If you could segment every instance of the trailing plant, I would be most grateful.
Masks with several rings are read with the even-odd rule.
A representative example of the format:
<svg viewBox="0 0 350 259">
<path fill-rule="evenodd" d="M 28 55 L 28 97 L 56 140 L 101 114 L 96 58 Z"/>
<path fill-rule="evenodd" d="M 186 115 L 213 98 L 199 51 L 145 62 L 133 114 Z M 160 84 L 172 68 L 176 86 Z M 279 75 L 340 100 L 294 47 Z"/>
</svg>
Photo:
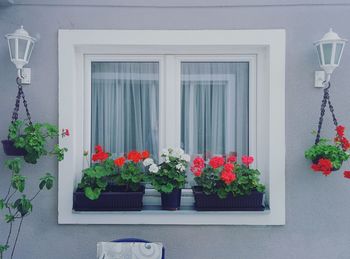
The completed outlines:
<svg viewBox="0 0 350 259">
<path fill-rule="evenodd" d="M 69 131 L 67 128 L 60 133 L 57 126 L 46 123 L 26 123 L 20 120 L 16 120 L 11 123 L 9 127 L 9 140 L 13 141 L 16 148 L 21 148 L 25 149 L 26 153 L 24 159 L 27 163 L 36 164 L 38 159 L 42 156 L 49 155 L 53 155 L 57 156 L 58 161 L 64 160 L 64 153 L 67 152 L 67 148 L 61 148 L 57 143 L 53 147 L 49 149 L 48 140 L 53 139 L 61 135 L 62 137 L 69 136 Z"/>
<path fill-rule="evenodd" d="M 158 166 L 153 163 L 147 163 L 146 161 L 145 166 L 147 166 L 150 173 L 149 178 L 152 185 L 158 192 L 163 193 L 171 193 L 175 189 L 180 189 L 184 187 L 186 183 L 186 169 L 188 166 L 190 160 L 190 156 L 184 152 L 181 148 L 173 149 L 170 148 L 163 151 L 161 155 L 163 162 Z"/>
<path fill-rule="evenodd" d="M 38 189 L 34 195 L 30 196 L 24 193 L 26 186 L 26 177 L 21 174 L 21 166 L 22 162 L 20 158 L 16 158 L 5 162 L 6 166 L 11 172 L 11 180 L 5 196 L 0 199 L 0 211 L 5 213 L 4 219 L 5 223 L 9 224 L 9 228 L 6 240 L 3 244 L 0 244 L 0 258 L 2 259 L 7 251 L 12 247 L 10 258 L 13 258 L 16 246 L 17 245 L 24 218 L 30 215 L 33 209 L 33 202 L 38 196 L 43 189 L 49 190 L 53 187 L 54 177 L 48 173 L 39 179 Z M 15 239 L 12 245 L 10 245 L 13 235 Z M 15 231 L 15 225 L 18 223 L 17 229 Z"/>
<path fill-rule="evenodd" d="M 248 195 L 253 191 L 265 192 L 265 186 L 260 183 L 259 177 L 260 173 L 257 169 L 253 169 L 249 167 L 254 160 L 254 158 L 250 156 L 242 156 L 242 164 L 238 164 L 236 156 L 229 156 L 225 161 L 225 158 L 221 156 L 215 156 L 209 160 L 209 164 L 206 164 L 203 158 L 199 157 L 195 158 L 191 167 L 191 170 L 195 177 L 195 181 L 198 186 L 202 188 L 203 192 L 208 195 L 215 194 L 222 199 L 226 198 L 230 192 L 234 196 Z"/>
<path fill-rule="evenodd" d="M 312 146 L 312 147 L 305 151 L 305 157 L 312 161 L 311 169 L 312 169 L 316 172 L 322 172 L 325 176 L 329 175 L 332 171 L 339 170 L 341 167 L 344 161 L 348 160 L 350 155 L 347 151 L 348 151 L 350 147 L 350 143 L 346 137 L 344 133 L 345 127 L 341 125 L 336 127 L 336 136 L 333 141 L 326 139 L 320 139 L 318 143 Z"/>
</svg>

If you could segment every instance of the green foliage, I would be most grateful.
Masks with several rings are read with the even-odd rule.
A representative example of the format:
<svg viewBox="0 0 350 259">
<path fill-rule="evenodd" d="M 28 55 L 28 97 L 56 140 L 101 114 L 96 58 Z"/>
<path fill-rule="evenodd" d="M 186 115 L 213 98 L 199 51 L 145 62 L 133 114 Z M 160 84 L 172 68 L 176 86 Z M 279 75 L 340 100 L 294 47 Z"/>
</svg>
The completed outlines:
<svg viewBox="0 0 350 259">
<path fill-rule="evenodd" d="M 341 167 L 343 162 L 349 159 L 349 154 L 343 150 L 340 146 L 336 145 L 333 145 L 329 144 L 329 141 L 325 139 L 321 139 L 321 141 L 317 144 L 312 146 L 312 147 L 305 151 L 305 158 L 309 159 L 310 160 L 314 163 L 315 163 L 321 158 L 325 159 L 329 159 L 332 163 L 333 169 L 337 170 Z"/>
<path fill-rule="evenodd" d="M 145 179 L 145 174 L 141 165 L 141 163 L 136 163 L 132 161 L 126 161 L 124 165 L 122 167 L 117 169 L 117 172 L 113 180 L 118 186 L 124 186 L 126 187 L 126 191 L 130 190 L 132 191 L 136 191 L 140 189 L 141 184 Z"/>
<path fill-rule="evenodd" d="M 265 186 L 260 183 L 260 172 L 256 169 L 252 169 L 244 165 L 240 165 L 235 162 L 234 170 L 235 176 L 236 174 L 236 179 L 229 184 L 227 184 L 221 180 L 220 176 L 223 168 L 221 167 L 214 169 L 208 166 L 204 168 L 201 175 L 194 178 L 198 186 L 202 187 L 203 192 L 208 195 L 212 194 L 216 194 L 222 199 L 226 198 L 229 193 L 231 193 L 235 196 L 242 196 L 250 194 L 252 191 L 265 192 Z"/>
<path fill-rule="evenodd" d="M 183 158 L 186 156 L 181 149 L 177 150 L 168 149 L 161 155 L 164 160 L 164 162 L 159 165 L 159 171 L 156 173 L 150 173 L 148 178 L 152 185 L 158 192 L 163 193 L 171 193 L 175 189 L 181 189 L 185 187 L 186 181 L 186 168 L 188 167 L 188 163 L 189 159 L 187 160 Z"/>
<path fill-rule="evenodd" d="M 114 163 L 112 159 L 108 159 L 102 162 L 93 164 L 92 166 L 83 170 L 83 176 L 81 181 L 78 185 L 78 188 L 84 189 L 85 196 L 91 200 L 95 200 L 99 198 L 101 192 L 105 191 L 107 187 L 109 182 L 111 182 L 112 176 L 116 174 L 115 169 Z"/>
<path fill-rule="evenodd" d="M 19 157 L 14 159 L 8 160 L 5 163 L 6 167 L 10 170 L 12 174 L 9 188 L 6 196 L 0 199 L 0 211 L 5 211 L 6 209 L 6 214 L 4 216 L 4 221 L 10 225 L 8 237 L 11 237 L 12 231 L 12 225 L 18 220 L 22 221 L 24 217 L 28 216 L 32 211 L 33 207 L 32 202 L 42 190 L 45 186 L 47 190 L 52 189 L 54 180 L 53 176 L 48 173 L 40 178 L 39 189 L 36 193 L 32 198 L 27 198 L 28 196 L 24 193 L 26 185 L 26 178 L 21 173 L 21 167 L 22 161 Z M 3 255 L 10 246 L 9 245 L 10 240 L 9 238 L 5 244 L 0 244 L 0 259 Z M 17 229 L 17 234 L 18 236 L 21 227 L 21 223 Z M 16 245 L 16 242 L 12 250 L 13 254 Z M 21 192 L 20 196 L 17 195 Z"/>
<path fill-rule="evenodd" d="M 40 178 L 39 189 L 42 190 L 45 186 L 47 190 L 50 190 L 53 186 L 54 178 L 50 173 L 46 173 L 46 175 Z"/>
<path fill-rule="evenodd" d="M 59 132 L 57 126 L 46 123 L 36 123 L 32 125 L 27 124 L 20 120 L 18 120 L 10 124 L 9 129 L 9 139 L 14 142 L 15 147 L 24 149 L 28 152 L 24 157 L 24 159 L 27 163 L 36 164 L 38 159 L 42 156 L 49 155 L 56 155 L 59 161 L 64 160 L 64 153 L 68 150 L 65 148 L 61 148 L 55 144 L 52 150 L 48 150 L 48 140 L 53 139 L 59 136 Z"/>
</svg>

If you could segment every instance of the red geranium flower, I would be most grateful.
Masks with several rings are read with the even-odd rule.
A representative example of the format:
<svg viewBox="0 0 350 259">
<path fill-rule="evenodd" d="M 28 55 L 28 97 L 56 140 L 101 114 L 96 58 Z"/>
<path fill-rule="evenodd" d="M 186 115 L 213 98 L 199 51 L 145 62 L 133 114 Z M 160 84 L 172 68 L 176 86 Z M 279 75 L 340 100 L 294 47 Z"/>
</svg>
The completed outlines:
<svg viewBox="0 0 350 259">
<path fill-rule="evenodd" d="M 250 164 L 253 163 L 254 159 L 252 156 L 242 156 L 242 163 L 246 165 L 248 168 Z"/>
<path fill-rule="evenodd" d="M 323 175 L 328 176 L 331 172 L 333 166 L 332 165 L 331 161 L 328 159 L 324 159 L 320 158 L 317 164 L 312 164 L 311 167 L 314 171 L 319 171 L 323 173 Z"/>
<path fill-rule="evenodd" d="M 233 172 L 224 170 L 221 174 L 220 178 L 228 185 L 232 183 L 236 178 L 236 176 Z"/>
<path fill-rule="evenodd" d="M 199 168 L 195 167 L 191 167 L 191 171 L 196 177 L 200 177 L 202 173 L 202 170 Z"/>
<path fill-rule="evenodd" d="M 104 162 L 107 158 L 108 160 L 109 154 L 104 152 L 102 147 L 100 145 L 96 145 L 98 146 L 95 146 L 95 150 L 96 152 L 97 153 L 93 154 L 92 159 L 95 163 L 97 161 Z"/>
<path fill-rule="evenodd" d="M 121 167 L 125 164 L 125 160 L 126 160 L 124 157 L 120 157 L 114 160 L 114 164 L 119 167 Z"/>
<path fill-rule="evenodd" d="M 137 163 L 141 161 L 142 159 L 142 155 L 138 152 L 134 150 L 132 151 L 130 151 L 127 156 L 127 159 L 133 161 L 135 163 Z"/>
<path fill-rule="evenodd" d="M 350 179 L 350 171 L 344 171 L 344 177 Z"/>
<path fill-rule="evenodd" d="M 209 161 L 209 165 L 213 168 L 215 169 L 224 165 L 225 161 L 223 157 L 216 156 L 210 159 L 212 160 Z"/>
<path fill-rule="evenodd" d="M 337 126 L 336 129 L 337 135 L 339 135 L 341 137 L 345 136 L 344 135 L 345 127 L 341 125 Z"/>
<path fill-rule="evenodd" d="M 224 165 L 224 169 L 225 171 L 229 171 L 232 172 L 234 168 L 234 165 L 232 164 L 228 163 Z"/>
<path fill-rule="evenodd" d="M 103 152 L 103 150 L 101 146 L 100 145 L 96 145 L 95 147 L 95 151 L 96 153 L 101 152 Z"/>
<path fill-rule="evenodd" d="M 204 168 L 205 164 L 204 159 L 201 157 L 196 157 L 193 161 L 193 166 L 197 168 Z"/>
<path fill-rule="evenodd" d="M 234 155 L 232 155 L 227 158 L 227 162 L 231 163 L 235 163 L 237 161 L 237 157 Z"/>
<path fill-rule="evenodd" d="M 145 159 L 150 157 L 150 155 L 149 151 L 145 150 L 141 152 L 142 159 Z"/>
</svg>

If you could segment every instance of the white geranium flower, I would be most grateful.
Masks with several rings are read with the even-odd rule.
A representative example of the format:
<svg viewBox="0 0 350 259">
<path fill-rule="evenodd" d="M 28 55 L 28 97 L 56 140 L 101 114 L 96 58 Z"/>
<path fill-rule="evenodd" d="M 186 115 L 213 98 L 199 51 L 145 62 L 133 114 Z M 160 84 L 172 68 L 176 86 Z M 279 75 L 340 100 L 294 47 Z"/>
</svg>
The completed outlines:
<svg viewBox="0 0 350 259">
<path fill-rule="evenodd" d="M 187 162 L 190 162 L 190 155 L 186 154 L 183 154 L 181 157 L 181 159 Z"/>
<path fill-rule="evenodd" d="M 184 152 L 185 151 L 180 148 L 176 148 L 175 150 L 174 148 L 173 154 L 176 158 L 180 158 L 184 153 Z"/>
<path fill-rule="evenodd" d="M 144 160 L 143 165 L 146 167 L 150 165 L 154 164 L 154 163 L 153 159 L 149 158 L 148 158 Z"/>
<path fill-rule="evenodd" d="M 164 156 L 168 156 L 169 154 L 169 150 L 167 149 L 163 149 L 161 155 Z"/>
<path fill-rule="evenodd" d="M 155 164 L 152 164 L 149 169 L 150 172 L 153 173 L 157 173 L 159 171 L 159 167 Z"/>
<path fill-rule="evenodd" d="M 180 171 L 181 172 L 185 171 L 186 168 L 185 167 L 183 164 L 180 163 L 176 165 L 176 169 Z"/>
<path fill-rule="evenodd" d="M 170 159 L 169 156 L 166 156 L 165 159 L 165 163 L 170 163 Z"/>
</svg>

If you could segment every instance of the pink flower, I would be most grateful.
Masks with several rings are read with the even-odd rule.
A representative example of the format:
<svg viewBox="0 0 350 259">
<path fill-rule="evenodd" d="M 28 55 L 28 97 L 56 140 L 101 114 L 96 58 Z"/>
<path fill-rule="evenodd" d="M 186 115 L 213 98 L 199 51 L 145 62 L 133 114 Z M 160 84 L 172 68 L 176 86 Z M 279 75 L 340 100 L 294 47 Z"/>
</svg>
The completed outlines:
<svg viewBox="0 0 350 259">
<path fill-rule="evenodd" d="M 250 164 L 253 163 L 254 159 L 252 156 L 242 156 L 242 163 L 246 165 L 248 168 Z"/>
<path fill-rule="evenodd" d="M 234 155 L 232 155 L 227 158 L 227 162 L 231 163 L 235 163 L 237 161 L 237 157 Z"/>
</svg>

